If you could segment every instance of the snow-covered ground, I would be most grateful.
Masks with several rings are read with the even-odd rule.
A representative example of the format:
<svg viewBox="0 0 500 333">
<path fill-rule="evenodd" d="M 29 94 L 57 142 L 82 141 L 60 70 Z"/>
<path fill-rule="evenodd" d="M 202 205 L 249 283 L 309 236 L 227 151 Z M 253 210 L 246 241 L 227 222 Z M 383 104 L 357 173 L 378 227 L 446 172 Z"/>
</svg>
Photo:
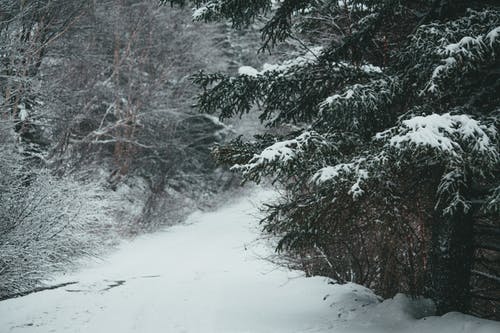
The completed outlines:
<svg viewBox="0 0 500 333">
<path fill-rule="evenodd" d="M 380 303 L 371 291 L 357 285 L 351 284 L 341 286 L 329 284 L 328 280 L 320 277 L 306 278 L 299 272 L 291 272 L 276 267 L 261 258 L 272 251 L 261 242 L 254 242 L 258 235 L 258 202 L 269 200 L 273 197 L 273 192 L 260 190 L 238 199 L 215 212 L 192 214 L 185 224 L 169 228 L 162 232 L 145 236 L 123 245 L 114 254 L 71 275 L 57 278 L 54 283 L 77 281 L 77 283 L 56 289 L 36 293 L 20 298 L 0 302 L 0 332 L 106 332 L 218 333 L 373 332 L 419 332 L 423 333 L 500 332 L 500 323 L 487 321 L 456 313 L 451 313 L 442 317 L 424 317 L 432 312 L 432 304 L 425 300 L 412 301 L 402 295 Z"/>
</svg>

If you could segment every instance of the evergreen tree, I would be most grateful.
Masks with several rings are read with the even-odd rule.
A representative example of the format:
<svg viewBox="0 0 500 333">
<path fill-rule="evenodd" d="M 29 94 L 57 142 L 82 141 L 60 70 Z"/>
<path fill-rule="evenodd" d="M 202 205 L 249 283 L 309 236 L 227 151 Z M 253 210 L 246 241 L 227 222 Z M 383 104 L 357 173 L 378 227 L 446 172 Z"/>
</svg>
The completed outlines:
<svg viewBox="0 0 500 333">
<path fill-rule="evenodd" d="M 201 72 L 194 76 L 194 82 L 204 88 L 196 104 L 202 112 L 219 114 L 222 120 L 259 109 L 261 120 L 271 127 L 293 123 L 297 130 L 284 136 L 262 135 L 248 143 L 239 139 L 213 150 L 216 158 L 242 174 L 245 180 L 259 182 L 263 176 L 269 176 L 285 189 L 278 203 L 267 206 L 267 215 L 263 222 L 264 230 L 280 237 L 278 249 L 300 259 L 307 273 L 328 275 L 340 282 L 354 281 L 374 288 L 385 297 L 400 291 L 427 295 L 435 300 L 439 313 L 470 310 L 471 297 L 469 286 L 474 255 L 473 226 L 480 216 L 483 224 L 497 224 L 500 198 L 498 116 L 500 109 L 499 85 L 500 11 L 497 1 L 405 0 L 285 0 L 281 1 L 195 0 L 194 19 L 206 21 L 228 19 L 237 28 L 264 16 L 268 19 L 262 29 L 263 50 L 270 50 L 275 44 L 300 35 L 305 38 L 304 54 L 277 65 L 267 65 L 260 71 L 248 68 L 235 77 Z M 183 5 L 183 0 L 168 1 Z"/>
</svg>

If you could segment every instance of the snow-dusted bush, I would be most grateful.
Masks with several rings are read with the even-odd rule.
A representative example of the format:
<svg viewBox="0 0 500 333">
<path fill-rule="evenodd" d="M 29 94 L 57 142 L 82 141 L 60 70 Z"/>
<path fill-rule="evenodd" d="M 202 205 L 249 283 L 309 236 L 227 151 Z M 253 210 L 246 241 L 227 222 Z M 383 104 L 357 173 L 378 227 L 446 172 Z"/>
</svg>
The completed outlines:
<svg viewBox="0 0 500 333">
<path fill-rule="evenodd" d="M 0 298 L 29 290 L 38 285 L 52 274 L 70 269 L 78 258 L 94 256 L 117 242 L 118 238 L 131 229 L 131 225 L 141 216 L 146 185 L 135 184 L 132 188 L 124 185 L 116 193 L 94 182 L 83 182 L 70 177 L 61 178 L 51 175 L 48 170 L 29 165 L 12 142 L 3 141 L 0 150 L 0 219 Z"/>
</svg>

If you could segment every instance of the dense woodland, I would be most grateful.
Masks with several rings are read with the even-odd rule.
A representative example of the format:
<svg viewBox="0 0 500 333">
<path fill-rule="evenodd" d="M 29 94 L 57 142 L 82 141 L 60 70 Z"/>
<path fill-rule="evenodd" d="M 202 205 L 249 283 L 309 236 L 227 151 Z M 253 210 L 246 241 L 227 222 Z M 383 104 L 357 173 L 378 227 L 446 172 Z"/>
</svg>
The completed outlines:
<svg viewBox="0 0 500 333">
<path fill-rule="evenodd" d="M 156 230 L 163 225 L 176 223 L 194 209 L 214 206 L 220 199 L 217 194 L 238 184 L 230 173 L 216 166 L 210 155 L 210 145 L 234 134 L 235 130 L 219 122 L 216 117 L 200 114 L 192 108 L 196 88 L 189 79 L 193 71 L 204 69 L 227 72 L 238 70 L 239 62 L 256 56 L 241 51 L 241 46 L 259 42 L 257 33 L 234 33 L 225 24 L 213 25 L 193 24 L 190 9 L 175 9 L 159 6 L 158 1 L 66 1 L 33 1 L 1 0 L 0 8 L 0 298 L 31 290 L 48 274 L 67 269 L 79 257 L 98 255 L 121 238 Z M 244 35 L 242 41 L 233 41 L 237 35 Z"/>
<path fill-rule="evenodd" d="M 499 161 L 500 9 L 498 1 L 404 0 L 196 0 L 22 1 L 0 0 L 0 298 L 36 287 L 47 274 L 67 268 L 79 257 L 90 255 L 121 238 L 179 221 L 190 208 L 213 204 L 221 192 L 233 187 L 240 180 L 258 182 L 270 180 L 281 192 L 279 200 L 264 207 L 267 216 L 261 222 L 263 233 L 275 241 L 279 263 L 312 275 L 328 276 L 339 283 L 351 281 L 367 286 L 386 299 L 400 292 L 434 299 L 439 315 L 454 310 L 500 320 L 500 198 Z M 245 132 L 226 125 L 239 117 L 246 119 Z M 252 124 L 256 116 L 265 127 Z"/>
</svg>

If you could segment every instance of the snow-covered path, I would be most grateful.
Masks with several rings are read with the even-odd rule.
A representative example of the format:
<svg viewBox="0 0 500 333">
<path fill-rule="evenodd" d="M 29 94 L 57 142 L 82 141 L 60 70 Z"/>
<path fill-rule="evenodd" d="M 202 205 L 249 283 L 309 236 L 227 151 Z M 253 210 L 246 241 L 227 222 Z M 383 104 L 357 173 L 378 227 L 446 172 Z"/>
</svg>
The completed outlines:
<svg viewBox="0 0 500 333">
<path fill-rule="evenodd" d="M 259 257 L 271 251 L 255 240 L 258 235 L 256 202 L 268 200 L 273 194 L 267 191 L 259 191 L 246 198 L 240 199 L 213 213 L 195 213 L 183 224 L 152 235 L 144 236 L 122 246 L 105 260 L 70 276 L 61 277 L 55 282 L 79 281 L 72 285 L 0 302 L 0 332 L 98 332 L 231 333 L 360 332 L 475 332 L 500 332 L 500 324 L 458 314 L 416 320 L 411 316 L 425 313 L 428 303 L 413 304 L 403 297 L 380 303 L 370 291 L 355 285 L 336 286 L 329 284 L 325 278 L 303 278 L 300 273 L 279 269 Z"/>
</svg>

